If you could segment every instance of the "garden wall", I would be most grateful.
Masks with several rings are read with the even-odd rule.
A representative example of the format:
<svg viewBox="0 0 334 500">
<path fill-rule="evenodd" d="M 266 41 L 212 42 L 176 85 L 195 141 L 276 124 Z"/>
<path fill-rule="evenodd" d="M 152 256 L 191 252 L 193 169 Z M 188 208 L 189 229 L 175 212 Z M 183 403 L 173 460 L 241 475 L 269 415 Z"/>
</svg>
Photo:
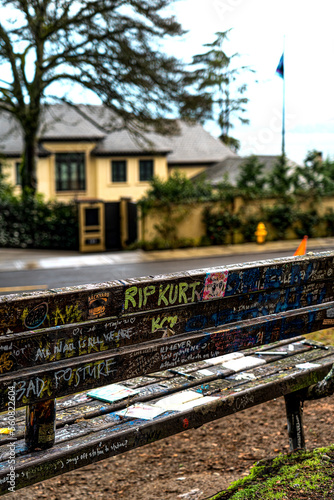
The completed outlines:
<svg viewBox="0 0 334 500">
<path fill-rule="evenodd" d="M 222 244 L 241 243 L 247 241 L 255 241 L 255 233 L 258 222 L 264 222 L 268 231 L 267 240 L 290 239 L 298 238 L 306 234 L 310 237 L 325 237 L 334 235 L 334 197 L 324 197 L 319 201 L 307 199 L 289 203 L 278 198 L 271 198 L 252 200 L 245 200 L 239 196 L 228 202 L 216 202 L 173 204 L 167 209 L 158 206 L 152 209 L 142 218 L 141 231 L 141 242 L 152 242 L 152 248 Z M 219 238 L 219 227 L 221 227 L 221 237 Z M 210 213 L 210 218 L 205 213 Z"/>
</svg>

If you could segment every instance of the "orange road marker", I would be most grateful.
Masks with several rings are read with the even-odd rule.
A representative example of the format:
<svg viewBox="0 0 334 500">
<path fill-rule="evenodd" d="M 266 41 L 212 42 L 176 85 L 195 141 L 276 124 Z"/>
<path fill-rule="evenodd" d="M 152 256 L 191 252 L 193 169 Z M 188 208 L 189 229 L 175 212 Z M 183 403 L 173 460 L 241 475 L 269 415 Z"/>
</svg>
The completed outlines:
<svg viewBox="0 0 334 500">
<path fill-rule="evenodd" d="M 307 244 L 308 236 L 305 235 L 302 240 L 300 244 L 294 254 L 293 254 L 294 256 L 305 255 L 306 253 Z"/>
</svg>

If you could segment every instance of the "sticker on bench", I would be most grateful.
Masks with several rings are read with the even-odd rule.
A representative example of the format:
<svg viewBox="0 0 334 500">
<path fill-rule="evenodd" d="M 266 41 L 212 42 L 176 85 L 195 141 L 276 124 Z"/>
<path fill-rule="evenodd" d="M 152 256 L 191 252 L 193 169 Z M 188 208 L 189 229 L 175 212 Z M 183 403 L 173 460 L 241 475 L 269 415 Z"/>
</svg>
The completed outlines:
<svg viewBox="0 0 334 500">
<path fill-rule="evenodd" d="M 204 301 L 216 298 L 224 297 L 227 281 L 228 276 L 228 272 L 226 269 L 225 271 L 219 272 L 207 273 L 204 284 L 204 287 L 202 296 L 202 300 Z"/>
<path fill-rule="evenodd" d="M 207 364 L 213 365 L 220 364 L 224 363 L 224 362 L 244 357 L 244 354 L 235 352 L 237 353 L 232 353 L 217 357 L 204 360 Z"/>
<path fill-rule="evenodd" d="M 173 409 L 171 410 L 178 409 L 182 405 L 190 401 L 204 398 L 202 394 L 191 390 L 187 390 L 189 391 L 184 391 L 161 399 L 154 404 L 155 406 L 166 409 Z"/>
<path fill-rule="evenodd" d="M 198 370 L 198 373 L 202 374 L 200 375 L 209 376 L 214 375 L 214 372 L 207 369 L 200 369 L 202 370 Z"/>
<path fill-rule="evenodd" d="M 304 362 L 306 363 L 297 364 L 296 367 L 297 368 L 303 370 L 314 368 L 321 366 L 320 364 L 308 362 Z"/>
<path fill-rule="evenodd" d="M 205 404 L 215 400 L 220 399 L 212 396 L 204 396 L 200 393 L 193 391 L 185 391 L 180 393 L 170 396 L 163 398 L 154 404 L 156 406 L 165 410 L 183 411 L 189 409 L 193 408 L 197 406 Z"/>
<path fill-rule="evenodd" d="M 115 412 L 115 414 L 124 417 L 128 417 L 146 420 L 152 420 L 159 415 L 165 413 L 165 409 L 154 406 L 142 404 L 138 404 L 132 405 L 122 410 Z"/>
<path fill-rule="evenodd" d="M 245 372 L 247 373 L 240 373 L 227 377 L 228 380 L 237 380 L 235 381 L 244 380 L 255 380 L 256 378 L 254 374 L 249 372 Z"/>
<path fill-rule="evenodd" d="M 223 363 L 223 367 L 227 369 L 230 369 L 236 372 L 255 367 L 266 363 L 266 360 L 251 356 L 245 356 L 242 358 L 240 358 L 229 361 Z"/>
<path fill-rule="evenodd" d="M 190 401 L 181 405 L 181 407 L 174 409 L 177 410 L 183 411 L 200 406 L 220 399 L 219 397 L 207 396 L 202 396 L 204 397 L 194 400 Z"/>
<path fill-rule="evenodd" d="M 138 389 L 131 389 L 123 385 L 119 384 L 112 384 L 104 387 L 92 390 L 87 393 L 88 396 L 104 401 L 112 403 L 126 398 L 135 395 L 141 391 Z"/>
</svg>

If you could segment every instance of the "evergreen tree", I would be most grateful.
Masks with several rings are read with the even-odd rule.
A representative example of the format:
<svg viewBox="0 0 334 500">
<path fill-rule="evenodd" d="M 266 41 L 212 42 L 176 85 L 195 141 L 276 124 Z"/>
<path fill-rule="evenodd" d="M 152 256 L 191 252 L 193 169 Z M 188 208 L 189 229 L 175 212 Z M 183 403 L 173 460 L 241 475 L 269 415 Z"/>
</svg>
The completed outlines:
<svg viewBox="0 0 334 500">
<path fill-rule="evenodd" d="M 239 175 L 237 179 L 237 186 L 242 192 L 248 196 L 253 197 L 258 196 L 262 194 L 265 186 L 266 180 L 263 173 L 264 165 L 263 163 L 260 163 L 257 156 L 253 155 L 246 159 L 240 166 L 240 171 Z"/>
<path fill-rule="evenodd" d="M 320 152 L 313 150 L 308 152 L 303 166 L 297 168 L 294 177 L 295 189 L 297 193 L 307 192 L 315 198 L 328 194 L 332 194 L 334 191 L 334 163 L 329 159 L 323 160 Z"/>
<path fill-rule="evenodd" d="M 290 196 L 293 185 L 293 176 L 290 171 L 290 168 L 287 162 L 287 159 L 285 155 L 280 155 L 274 167 L 270 173 L 268 177 L 268 182 L 269 188 L 273 194 L 280 197 L 285 198 Z"/>
<path fill-rule="evenodd" d="M 229 55 L 224 51 L 223 46 L 228 38 L 228 35 L 231 30 L 216 33 L 216 38 L 213 42 L 203 45 L 210 50 L 202 54 L 195 55 L 192 62 L 197 68 L 194 72 L 197 88 L 201 92 L 206 91 L 211 97 L 212 106 L 211 111 L 211 118 L 216 119 L 221 131 L 220 139 L 228 146 L 237 151 L 240 146 L 239 141 L 230 135 L 230 131 L 234 127 L 233 122 L 234 117 L 238 118 L 242 124 L 248 124 L 249 120 L 245 116 L 246 110 L 246 106 L 249 100 L 246 96 L 247 86 L 245 83 L 239 83 L 240 75 L 246 71 L 253 71 L 247 66 L 235 66 L 235 59 L 240 55 L 237 53 Z"/>
</svg>

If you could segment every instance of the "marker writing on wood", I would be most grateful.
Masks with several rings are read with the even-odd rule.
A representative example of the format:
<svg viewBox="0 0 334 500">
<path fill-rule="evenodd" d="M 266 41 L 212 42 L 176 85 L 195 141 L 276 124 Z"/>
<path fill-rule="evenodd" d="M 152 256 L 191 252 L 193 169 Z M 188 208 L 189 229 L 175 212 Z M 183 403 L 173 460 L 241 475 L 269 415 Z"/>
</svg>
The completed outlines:
<svg viewBox="0 0 334 500">
<path fill-rule="evenodd" d="M 168 372 L 172 373 L 170 374 L 174 374 L 176 375 L 185 377 L 189 379 L 190 380 L 195 380 L 193 379 L 197 378 L 192 375 L 186 373 L 180 372 L 176 370 L 172 369 L 168 369 Z"/>
</svg>

